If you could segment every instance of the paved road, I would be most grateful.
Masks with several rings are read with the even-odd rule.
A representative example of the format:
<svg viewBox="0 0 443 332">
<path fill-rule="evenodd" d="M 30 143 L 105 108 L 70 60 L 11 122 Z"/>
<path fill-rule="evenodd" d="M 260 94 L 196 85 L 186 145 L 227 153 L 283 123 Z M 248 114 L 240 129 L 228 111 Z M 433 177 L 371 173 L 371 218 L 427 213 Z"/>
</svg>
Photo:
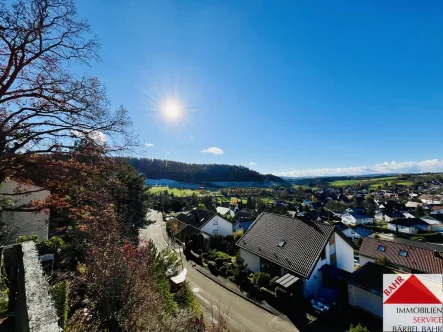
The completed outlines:
<svg viewBox="0 0 443 332">
<path fill-rule="evenodd" d="M 228 327 L 230 331 L 255 332 L 279 331 L 282 332 L 295 332 L 299 330 L 291 323 L 267 312 L 237 295 L 233 294 L 206 277 L 195 270 L 184 260 L 184 264 L 188 271 L 187 278 L 195 294 L 204 310 L 206 317 L 213 317 L 217 319 L 218 308 L 221 307 L 223 312 L 227 312 L 228 320 Z M 150 220 L 155 220 L 156 222 L 140 232 L 140 240 L 152 239 L 154 243 L 159 249 L 163 249 L 168 246 L 162 235 L 162 228 L 164 224 L 161 213 L 151 210 L 147 217 Z M 214 311 L 214 315 L 210 314 Z"/>
</svg>

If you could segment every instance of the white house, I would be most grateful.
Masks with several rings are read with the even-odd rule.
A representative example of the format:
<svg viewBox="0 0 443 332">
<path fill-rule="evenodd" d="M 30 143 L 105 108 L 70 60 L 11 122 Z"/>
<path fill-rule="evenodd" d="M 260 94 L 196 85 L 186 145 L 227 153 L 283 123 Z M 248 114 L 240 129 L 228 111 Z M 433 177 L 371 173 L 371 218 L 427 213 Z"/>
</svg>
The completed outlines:
<svg viewBox="0 0 443 332">
<path fill-rule="evenodd" d="M 342 222 L 348 225 L 353 225 L 370 224 L 374 223 L 374 218 L 371 217 L 366 215 L 362 215 L 354 213 L 350 212 L 352 213 L 346 213 L 342 215 Z"/>
<path fill-rule="evenodd" d="M 233 226 L 231 222 L 216 214 L 211 218 L 204 224 L 200 227 L 201 231 L 205 232 L 212 235 L 218 234 L 224 236 L 231 235 L 233 231 Z"/>
<path fill-rule="evenodd" d="M 388 224 L 388 229 L 392 231 L 397 231 L 401 233 L 412 234 L 417 234 L 419 230 L 429 231 L 432 227 L 426 222 L 421 219 L 417 218 L 407 218 L 405 219 L 401 219 L 393 221 L 389 223 Z"/>
<path fill-rule="evenodd" d="M 323 274 L 319 269 L 326 264 L 350 272 L 354 271 L 353 255 L 354 245 L 344 234 L 333 225 L 315 222 L 305 222 L 295 218 L 267 213 L 262 213 L 238 241 L 236 245 L 240 247 L 240 253 L 251 272 L 266 272 L 274 276 L 282 276 L 291 280 L 291 287 L 301 294 L 306 297 L 312 296 L 323 284 Z"/>
<path fill-rule="evenodd" d="M 427 195 L 422 195 L 420 196 L 420 200 L 425 204 L 439 204 L 439 205 L 443 204 L 443 195 L 431 195 L 425 194 Z"/>
<path fill-rule="evenodd" d="M 388 211 L 380 210 L 376 212 L 375 216 L 375 220 L 379 221 L 383 221 L 390 222 L 394 220 L 405 218 L 404 214 L 397 211 Z"/>
<path fill-rule="evenodd" d="M 216 212 L 222 216 L 225 216 L 229 214 L 231 210 L 229 209 L 231 208 L 227 208 L 225 207 L 220 206 L 216 208 Z"/>
<path fill-rule="evenodd" d="M 8 227 L 8 234 L 4 240 L 3 238 L 3 244 L 9 244 L 14 243 L 19 236 L 28 235 L 35 233 L 39 236 L 39 240 L 43 240 L 48 238 L 48 232 L 49 210 L 45 210 L 38 212 L 30 212 L 22 211 L 18 212 L 12 211 L 2 211 L 0 214 L 1 221 Z M 23 185 L 11 180 L 3 183 L 0 186 L 0 195 L 10 200 L 14 207 L 18 207 L 25 206 L 33 201 L 44 201 L 48 197 L 50 193 L 49 191 L 39 187 L 31 185 Z"/>
</svg>

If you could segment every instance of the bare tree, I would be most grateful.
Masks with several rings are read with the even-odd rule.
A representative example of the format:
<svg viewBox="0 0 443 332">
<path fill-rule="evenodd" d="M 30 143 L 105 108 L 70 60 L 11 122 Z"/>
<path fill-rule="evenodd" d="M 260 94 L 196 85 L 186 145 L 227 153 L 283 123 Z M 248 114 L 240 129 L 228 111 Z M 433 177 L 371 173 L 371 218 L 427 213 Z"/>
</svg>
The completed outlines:
<svg viewBox="0 0 443 332">
<path fill-rule="evenodd" d="M 98 40 L 90 34 L 88 22 L 78 18 L 74 2 L 70 0 L 21 0 L 7 5 L 4 0 L 0 0 L 0 184 L 15 169 L 21 158 L 37 153 L 63 152 L 74 149 L 78 138 L 89 140 L 101 145 L 109 152 L 119 150 L 133 142 L 128 129 L 129 121 L 126 110 L 122 107 L 112 112 L 103 87 L 96 77 L 79 77 L 67 71 L 67 65 L 76 62 L 87 64 L 91 61 L 98 61 Z"/>
</svg>

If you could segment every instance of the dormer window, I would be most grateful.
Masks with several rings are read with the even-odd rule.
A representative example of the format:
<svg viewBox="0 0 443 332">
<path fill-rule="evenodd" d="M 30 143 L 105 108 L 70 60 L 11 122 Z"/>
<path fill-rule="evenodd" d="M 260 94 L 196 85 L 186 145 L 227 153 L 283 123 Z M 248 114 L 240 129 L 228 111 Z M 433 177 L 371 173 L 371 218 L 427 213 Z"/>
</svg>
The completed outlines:
<svg viewBox="0 0 443 332">
<path fill-rule="evenodd" d="M 286 242 L 285 240 L 280 240 L 279 245 L 278 243 L 278 247 L 283 248 L 285 246 Z"/>
<path fill-rule="evenodd" d="M 377 249 L 379 251 L 385 252 L 385 248 L 386 250 L 385 246 L 381 245 L 379 245 Z"/>
<path fill-rule="evenodd" d="M 399 256 L 406 257 L 407 257 L 408 253 L 408 252 L 404 250 L 400 250 L 399 252 Z"/>
</svg>

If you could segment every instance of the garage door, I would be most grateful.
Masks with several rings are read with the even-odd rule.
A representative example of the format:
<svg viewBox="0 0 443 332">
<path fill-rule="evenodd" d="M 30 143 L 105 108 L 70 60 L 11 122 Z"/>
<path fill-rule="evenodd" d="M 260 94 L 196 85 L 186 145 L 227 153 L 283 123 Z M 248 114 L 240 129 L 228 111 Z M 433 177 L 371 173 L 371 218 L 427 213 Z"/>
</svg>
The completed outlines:
<svg viewBox="0 0 443 332">
<path fill-rule="evenodd" d="M 383 304 L 382 297 L 362 289 L 358 287 L 355 287 L 355 299 L 356 305 L 367 311 L 380 317 L 384 316 L 383 315 Z"/>
</svg>

